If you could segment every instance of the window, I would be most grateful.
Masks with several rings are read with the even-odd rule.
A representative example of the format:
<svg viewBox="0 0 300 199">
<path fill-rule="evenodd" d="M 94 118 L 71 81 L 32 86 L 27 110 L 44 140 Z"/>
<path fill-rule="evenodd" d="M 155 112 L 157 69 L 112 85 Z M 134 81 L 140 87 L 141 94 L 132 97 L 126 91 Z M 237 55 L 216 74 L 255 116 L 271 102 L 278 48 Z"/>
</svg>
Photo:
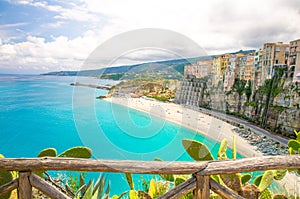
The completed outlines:
<svg viewBox="0 0 300 199">
<path fill-rule="evenodd" d="M 275 60 L 275 64 L 278 64 L 278 60 Z"/>
<path fill-rule="evenodd" d="M 280 52 L 280 46 L 276 46 L 276 50 L 275 48 L 276 52 Z"/>
</svg>

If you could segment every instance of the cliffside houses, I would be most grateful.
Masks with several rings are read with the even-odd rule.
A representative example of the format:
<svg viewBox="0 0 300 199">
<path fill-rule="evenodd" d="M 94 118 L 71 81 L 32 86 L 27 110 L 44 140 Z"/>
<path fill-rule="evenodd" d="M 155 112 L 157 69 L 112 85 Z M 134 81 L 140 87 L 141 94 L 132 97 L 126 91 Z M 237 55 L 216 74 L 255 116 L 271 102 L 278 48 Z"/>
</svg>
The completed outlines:
<svg viewBox="0 0 300 199">
<path fill-rule="evenodd" d="M 234 83 L 235 78 L 248 81 L 251 80 L 253 84 L 253 88 L 257 89 L 260 85 L 261 87 L 267 79 L 271 79 L 274 73 L 275 68 L 284 68 L 288 78 L 291 78 L 295 82 L 300 82 L 300 39 L 289 42 L 291 43 L 285 44 L 282 42 L 269 42 L 264 44 L 262 48 L 252 53 L 246 54 L 239 53 L 235 54 L 224 54 L 216 56 L 209 60 L 200 60 L 195 63 L 197 64 L 185 65 L 184 72 L 185 76 L 192 75 L 196 78 L 202 78 L 209 75 L 211 76 L 212 86 L 216 87 L 222 85 L 224 90 L 227 91 L 231 90 Z"/>
<path fill-rule="evenodd" d="M 292 70 L 291 78 L 292 76 L 294 83 L 295 81 L 300 82 L 300 39 L 296 39 L 298 40 L 291 41 L 289 47 L 289 68 L 291 72 Z"/>
<path fill-rule="evenodd" d="M 186 65 L 184 68 L 184 74 L 187 75 L 193 75 L 197 78 L 201 78 L 209 75 L 212 71 L 213 64 L 213 60 L 211 59 L 207 59 L 209 60 L 201 60 L 197 61 L 195 64 Z"/>
<path fill-rule="evenodd" d="M 225 54 L 216 56 L 209 60 L 201 60 L 194 64 L 185 67 L 185 75 L 181 84 L 176 93 L 175 102 L 189 106 L 209 108 L 227 113 L 243 115 L 257 124 L 261 125 L 283 135 L 289 135 L 295 129 L 300 130 L 300 107 L 299 86 L 292 82 L 300 82 L 300 38 L 287 44 L 280 42 L 273 42 L 265 43 L 261 49 L 245 54 L 241 53 Z M 286 78 L 285 81 L 278 81 L 281 77 Z M 284 69 L 275 73 L 276 68 Z M 268 87 L 259 87 L 264 86 L 268 79 Z M 278 78 L 278 74 L 283 75 Z"/>
</svg>

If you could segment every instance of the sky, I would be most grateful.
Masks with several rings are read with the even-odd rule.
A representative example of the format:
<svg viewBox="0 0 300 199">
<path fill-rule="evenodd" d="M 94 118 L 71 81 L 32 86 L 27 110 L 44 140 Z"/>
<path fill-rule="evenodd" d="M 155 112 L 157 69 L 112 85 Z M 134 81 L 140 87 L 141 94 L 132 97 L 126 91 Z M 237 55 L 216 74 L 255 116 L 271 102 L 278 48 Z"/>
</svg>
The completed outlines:
<svg viewBox="0 0 300 199">
<path fill-rule="evenodd" d="M 0 73 L 11 73 L 38 74 L 52 71 L 71 70 L 80 70 L 85 61 L 94 50 L 106 41 L 126 32 L 146 28 L 164 29 L 176 32 L 183 35 L 193 41 L 204 49 L 205 53 L 210 55 L 249 49 L 258 49 L 262 47 L 263 43 L 280 41 L 287 42 L 300 38 L 300 0 L 188 0 L 182 1 L 172 0 L 62 0 L 0 0 Z M 157 50 L 138 52 L 133 50 L 128 55 L 130 59 L 122 59 L 118 62 L 114 62 L 115 65 L 129 64 L 141 62 L 170 59 L 174 57 L 170 54 Z"/>
</svg>

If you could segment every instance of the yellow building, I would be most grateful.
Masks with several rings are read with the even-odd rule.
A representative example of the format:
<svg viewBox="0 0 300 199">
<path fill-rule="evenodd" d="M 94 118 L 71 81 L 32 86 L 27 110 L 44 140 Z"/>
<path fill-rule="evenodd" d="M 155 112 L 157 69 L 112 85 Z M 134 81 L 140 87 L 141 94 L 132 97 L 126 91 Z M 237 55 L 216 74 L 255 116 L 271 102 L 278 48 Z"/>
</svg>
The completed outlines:
<svg viewBox="0 0 300 199">
<path fill-rule="evenodd" d="M 213 75 L 213 85 L 217 85 L 220 83 L 218 82 L 223 82 L 224 78 L 224 75 L 226 70 L 229 66 L 229 60 L 230 54 L 224 54 L 222 55 L 216 56 L 213 61 L 213 67 L 212 71 Z"/>
</svg>

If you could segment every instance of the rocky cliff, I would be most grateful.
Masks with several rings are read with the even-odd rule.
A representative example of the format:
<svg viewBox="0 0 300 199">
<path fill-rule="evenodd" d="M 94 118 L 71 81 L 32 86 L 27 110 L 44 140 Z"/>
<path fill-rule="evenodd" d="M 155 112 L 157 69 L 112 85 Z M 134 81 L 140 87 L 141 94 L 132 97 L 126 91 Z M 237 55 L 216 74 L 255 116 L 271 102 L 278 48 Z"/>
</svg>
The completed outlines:
<svg viewBox="0 0 300 199">
<path fill-rule="evenodd" d="M 216 110 L 241 117 L 272 131 L 289 137 L 293 137 L 293 129 L 300 130 L 300 85 L 296 82 L 292 82 L 286 75 L 283 70 L 276 70 L 276 73 L 272 79 L 266 81 L 264 86 L 257 88 L 253 87 L 250 81 L 247 82 L 243 80 L 236 79 L 232 88 L 230 91 L 224 91 L 222 82 L 216 85 L 212 85 L 210 76 L 203 79 L 198 79 L 190 75 L 185 77 L 181 83 L 176 95 L 175 102 L 186 105 L 198 107 L 203 107 Z"/>
</svg>

